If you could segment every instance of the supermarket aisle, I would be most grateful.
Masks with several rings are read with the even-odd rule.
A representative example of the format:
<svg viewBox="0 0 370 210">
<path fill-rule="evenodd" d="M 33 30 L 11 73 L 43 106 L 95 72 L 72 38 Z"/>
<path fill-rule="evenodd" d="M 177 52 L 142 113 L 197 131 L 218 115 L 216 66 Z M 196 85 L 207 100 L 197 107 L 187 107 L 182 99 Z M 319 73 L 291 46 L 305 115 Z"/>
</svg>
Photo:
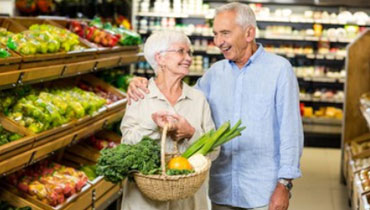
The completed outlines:
<svg viewBox="0 0 370 210">
<path fill-rule="evenodd" d="M 340 184 L 339 180 L 340 162 L 340 149 L 305 148 L 304 149 L 301 164 L 303 175 L 302 177 L 294 182 L 293 195 L 289 210 L 349 210 L 348 203 L 348 198 L 346 188 L 345 186 Z"/>
</svg>

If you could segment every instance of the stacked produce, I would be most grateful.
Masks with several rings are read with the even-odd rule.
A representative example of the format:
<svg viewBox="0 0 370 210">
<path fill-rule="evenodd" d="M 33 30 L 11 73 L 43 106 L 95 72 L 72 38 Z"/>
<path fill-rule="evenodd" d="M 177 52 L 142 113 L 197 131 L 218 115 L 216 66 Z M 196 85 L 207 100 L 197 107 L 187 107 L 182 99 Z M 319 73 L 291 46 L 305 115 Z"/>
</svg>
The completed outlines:
<svg viewBox="0 0 370 210">
<path fill-rule="evenodd" d="M 71 51 L 80 50 L 84 48 L 79 45 L 79 39 L 77 35 L 70 32 L 68 30 L 59 28 L 51 25 L 43 24 L 40 25 L 36 24 L 31 26 L 30 26 L 29 30 L 21 32 L 22 33 L 15 34 L 6 40 L 6 44 L 9 48 L 18 52 L 24 55 L 32 55 L 38 53 L 43 53 L 41 54 L 50 53 L 60 52 L 62 51 L 67 52 Z"/>
<path fill-rule="evenodd" d="M 97 164 L 97 174 L 105 176 L 105 179 L 111 182 L 116 183 L 121 181 L 133 172 L 140 172 L 147 175 L 152 174 L 160 174 L 160 151 L 159 140 L 154 140 L 147 137 L 144 137 L 138 144 L 132 145 L 122 144 L 112 149 L 105 149 L 101 151 L 101 155 Z M 240 127 L 241 121 L 239 120 L 234 126 L 230 128 L 230 122 L 226 122 L 217 130 L 211 130 L 203 135 L 191 145 L 189 147 L 181 156 L 177 156 L 170 160 L 166 167 L 166 171 L 167 175 L 182 175 L 202 171 L 207 165 L 207 160 L 205 156 L 219 146 L 238 136 L 240 136 L 245 127 Z"/>
<path fill-rule="evenodd" d="M 88 92 L 76 87 L 58 88 L 34 88 L 26 87 L 0 92 L 3 99 L 0 106 L 0 110 L 10 118 L 35 133 L 38 133 L 64 124 L 74 119 L 78 119 L 87 115 L 91 115 L 101 108 L 107 101 L 92 92 Z"/>
<path fill-rule="evenodd" d="M 4 201 L 1 201 L 0 199 L 0 210 L 32 210 L 32 208 L 28 206 L 22 207 L 18 207 L 18 208 L 13 206 L 8 203 Z"/>
<path fill-rule="evenodd" d="M 115 102 L 123 99 L 121 96 L 117 95 L 114 94 L 106 90 L 102 87 L 98 85 L 93 87 L 86 84 L 87 83 L 79 82 L 78 86 L 83 90 L 93 92 L 97 95 L 105 99 L 108 105 L 113 103 Z"/>
<path fill-rule="evenodd" d="M 364 169 L 362 170 L 361 170 L 359 174 L 360 175 L 359 179 L 360 177 L 361 184 L 363 188 L 364 191 L 369 191 L 370 189 L 370 184 L 369 169 Z"/>
<path fill-rule="evenodd" d="M 84 172 L 76 170 L 76 169 L 62 165 L 46 160 L 44 160 L 26 169 L 23 169 L 14 173 L 7 177 L 8 182 L 13 185 L 17 187 L 18 189 L 31 195 L 32 197 L 52 206 L 56 206 L 63 203 L 65 199 L 75 194 L 80 191 L 86 184 L 88 179 Z"/>
<path fill-rule="evenodd" d="M 1 124 L 0 126 L 0 146 L 17 140 L 23 137 L 22 135 L 15 133 L 13 133 L 4 129 Z"/>
<path fill-rule="evenodd" d="M 70 30 L 75 33 L 79 35 L 79 36 L 97 44 L 107 47 L 113 47 L 118 44 L 126 46 L 129 45 L 137 45 L 141 43 L 140 35 L 134 32 L 128 30 L 124 28 L 113 27 L 109 24 L 102 24 L 99 18 L 93 20 L 88 24 L 84 22 L 76 21 L 72 21 L 70 25 Z"/>
<path fill-rule="evenodd" d="M 106 71 L 102 71 L 98 76 L 106 82 L 110 84 L 123 91 L 123 92 L 127 92 L 127 90 L 129 83 L 133 77 L 133 75 L 128 74 L 123 70 L 121 70 L 117 69 L 119 70 Z"/>
<path fill-rule="evenodd" d="M 78 170 L 83 171 L 90 181 L 91 181 L 97 178 L 96 169 L 96 165 L 87 165 L 83 166 Z"/>
<path fill-rule="evenodd" d="M 6 58 L 11 56 L 11 55 L 6 49 L 2 48 L 0 48 L 0 58 Z"/>
<path fill-rule="evenodd" d="M 113 148 L 117 146 L 118 144 L 113 141 L 108 140 L 99 138 L 94 135 L 90 137 L 88 141 L 90 145 L 91 145 L 95 148 L 99 150 L 101 150 L 107 148 Z"/>
<path fill-rule="evenodd" d="M 10 38 L 15 34 L 9 31 L 5 28 L 0 27 L 0 43 L 3 43 L 1 44 L 6 45 L 7 42 L 9 38 Z"/>
</svg>

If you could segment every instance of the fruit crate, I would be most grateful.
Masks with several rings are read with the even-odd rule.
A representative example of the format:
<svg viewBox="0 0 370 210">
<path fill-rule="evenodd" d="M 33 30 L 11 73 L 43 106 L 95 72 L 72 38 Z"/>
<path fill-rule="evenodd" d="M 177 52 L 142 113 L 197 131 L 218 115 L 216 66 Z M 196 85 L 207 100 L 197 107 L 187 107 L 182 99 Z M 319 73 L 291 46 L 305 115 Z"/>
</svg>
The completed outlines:
<svg viewBox="0 0 370 210">
<path fill-rule="evenodd" d="M 116 46 L 112 47 L 105 47 L 101 45 L 91 42 L 85 39 L 86 41 L 91 43 L 93 45 L 98 49 L 97 54 L 98 58 L 107 58 L 112 56 L 113 55 L 118 56 L 122 54 L 123 52 L 127 53 L 131 53 L 135 54 L 139 52 L 139 47 L 137 46 L 124 46 L 117 44 Z M 73 20 L 71 19 L 54 19 L 52 21 L 62 26 L 67 29 L 69 29 L 72 27 L 71 24 Z M 89 21 L 84 21 L 87 23 L 89 23 Z"/>
<path fill-rule="evenodd" d="M 43 54 L 27 55 L 21 55 L 22 59 L 22 62 L 20 66 L 21 69 L 33 68 L 36 67 L 53 65 L 79 61 L 89 59 L 95 59 L 95 52 L 98 50 L 94 48 L 88 43 L 83 40 L 80 40 L 80 45 L 86 49 L 67 52 L 59 52 Z M 14 33 L 19 33 L 28 30 L 29 26 L 33 24 L 47 24 L 62 28 L 55 23 L 51 21 L 43 19 L 35 18 L 23 18 L 19 17 L 15 18 L 2 18 L 8 21 L 10 25 L 14 25 L 18 26 L 7 29 Z"/>
<path fill-rule="evenodd" d="M 61 52 L 46 54 L 25 55 L 21 55 L 21 54 L 17 52 L 21 57 L 23 62 L 39 61 L 43 61 L 52 60 L 54 64 L 58 64 L 63 63 L 63 60 L 55 60 L 58 59 L 62 59 L 66 56 L 66 52 Z M 28 29 L 18 22 L 17 22 L 10 18 L 6 18 L 2 17 L 4 18 L 0 18 L 0 26 L 7 29 L 9 31 L 15 33 L 20 33 L 24 31 L 29 30 Z M 28 66 L 28 63 L 26 66 L 22 65 L 21 64 L 21 68 L 25 68 L 26 67 L 28 68 L 35 67 L 35 65 Z M 38 62 L 38 66 L 42 66 L 43 64 L 42 62 Z M 49 65 L 52 63 L 50 62 L 46 62 L 45 65 Z"/>
<path fill-rule="evenodd" d="M 20 64 L 22 59 L 18 54 L 13 51 L 9 49 L 7 49 L 7 47 L 1 44 L 0 43 L 0 48 L 5 49 L 10 53 L 10 56 L 6 58 L 0 58 L 0 73 L 4 72 L 17 70 L 20 68 Z"/>
<path fill-rule="evenodd" d="M 122 91 L 109 84 L 102 80 L 90 74 L 88 74 L 81 77 L 82 81 L 92 86 L 97 87 L 102 89 L 102 91 L 106 91 L 107 93 L 112 95 L 112 98 L 120 98 L 120 99 L 111 103 L 106 105 L 108 111 L 118 109 L 116 108 L 121 108 L 126 106 L 127 100 L 127 94 Z"/>
<path fill-rule="evenodd" d="M 89 121 L 98 120 L 107 111 L 107 107 L 106 106 L 102 106 L 101 108 L 96 111 L 93 115 L 89 115 L 87 114 L 83 117 L 78 119 L 74 119 L 58 127 L 55 127 L 48 130 L 43 131 L 39 133 L 34 134 L 35 140 L 38 141 L 48 137 L 53 138 L 56 134 L 72 128 L 76 125 Z M 31 87 L 36 88 L 45 88 L 58 87 L 73 86 L 77 86 L 82 77 L 77 77 L 73 78 L 67 78 L 54 81 L 51 81 L 34 85 Z M 29 131 L 28 132 L 33 134 L 32 131 L 25 128 L 24 127 L 13 120 L 9 118 L 6 119 L 14 124 L 16 124 L 20 129 L 24 129 Z M 88 83 L 93 87 L 95 87 L 93 83 Z M 1 118 L 4 118 L 4 115 L 0 115 Z"/>
<path fill-rule="evenodd" d="M 100 198 L 112 188 L 116 186 L 117 185 L 110 182 L 106 181 L 105 181 L 103 176 L 97 176 L 95 179 L 87 181 L 92 185 L 92 187 L 89 191 L 94 192 L 95 196 L 95 200 Z M 63 163 L 76 168 L 79 168 L 85 165 L 91 165 L 96 164 L 97 161 L 93 161 L 87 158 L 82 157 L 74 154 L 65 152 L 63 156 Z"/>
<path fill-rule="evenodd" d="M 1 118 L 0 119 L 0 123 L 1 125 L 4 129 L 13 133 L 19 134 L 23 136 L 21 138 L 11 142 L 4 144 L 0 146 L 0 162 L 5 161 L 15 155 L 26 151 L 32 148 L 34 141 L 34 137 L 28 130 L 18 126 L 8 119 L 3 117 Z"/>
<path fill-rule="evenodd" d="M 36 208 L 34 209 L 53 210 L 57 210 L 66 209 L 70 210 L 81 209 L 85 209 L 91 205 L 92 197 L 91 199 L 92 193 L 92 183 L 86 182 L 79 192 L 74 193 L 67 198 L 61 203 L 55 206 L 52 206 L 40 200 L 29 194 L 18 189 L 10 184 L 8 180 L 4 179 L 1 183 L 2 185 L 0 191 L 5 191 L 5 193 L 13 195 L 13 200 L 22 200 L 22 203 L 16 203 L 16 205 L 27 205 Z M 74 168 L 75 165 L 73 165 L 63 159 L 58 160 L 58 156 L 54 156 L 50 158 L 53 162 Z"/>
<path fill-rule="evenodd" d="M 93 163 L 97 163 L 99 156 L 100 158 L 100 150 L 110 142 L 114 142 L 116 144 L 120 144 L 121 140 L 121 136 L 111 131 L 107 130 L 103 130 L 97 133 L 96 133 L 94 137 L 94 142 L 91 138 L 91 136 L 84 140 L 73 146 L 68 148 L 66 151 L 67 154 L 71 154 L 75 156 L 83 159 L 87 159 L 89 161 Z M 110 141 L 108 142 L 103 142 L 103 140 Z"/>
</svg>

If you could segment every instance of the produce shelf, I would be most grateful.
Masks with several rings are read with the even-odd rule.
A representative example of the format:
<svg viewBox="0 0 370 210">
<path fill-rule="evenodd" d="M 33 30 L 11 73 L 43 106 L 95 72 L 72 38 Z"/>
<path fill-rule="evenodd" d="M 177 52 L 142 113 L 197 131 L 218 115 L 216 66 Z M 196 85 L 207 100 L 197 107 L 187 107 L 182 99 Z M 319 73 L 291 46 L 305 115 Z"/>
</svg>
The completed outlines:
<svg viewBox="0 0 370 210">
<path fill-rule="evenodd" d="M 0 162 L 0 176 L 4 176 L 9 173 L 16 171 L 33 163 L 45 158 L 53 152 L 66 146 L 75 144 L 81 139 L 85 138 L 98 131 L 102 129 L 109 123 L 113 122 L 122 118 L 124 113 L 125 109 L 124 107 L 120 107 L 120 111 L 114 110 L 105 114 L 102 118 L 98 120 L 92 119 L 94 122 L 89 121 L 71 128 L 63 132 L 57 133 L 59 135 L 53 136 L 41 145 L 35 144 L 34 147 L 26 152 L 20 153 Z"/>
<path fill-rule="evenodd" d="M 39 67 L 33 68 L 14 71 L 2 72 L 0 70 L 0 89 L 10 88 L 25 84 L 30 84 L 42 82 L 67 77 L 75 76 L 79 75 L 98 71 L 103 70 L 107 68 L 135 63 L 140 60 L 144 59 L 142 55 L 137 53 L 129 54 L 122 53 L 122 55 L 118 57 L 105 58 L 97 59 L 93 59 L 86 61 L 57 65 L 53 65 L 45 67 Z"/>
</svg>

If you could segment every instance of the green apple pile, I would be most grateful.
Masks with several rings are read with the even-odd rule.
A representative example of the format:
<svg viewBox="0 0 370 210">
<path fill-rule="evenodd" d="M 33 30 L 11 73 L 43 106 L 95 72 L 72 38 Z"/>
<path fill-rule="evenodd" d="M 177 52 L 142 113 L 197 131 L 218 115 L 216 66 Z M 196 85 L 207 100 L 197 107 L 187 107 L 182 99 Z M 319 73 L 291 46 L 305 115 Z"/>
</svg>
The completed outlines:
<svg viewBox="0 0 370 210">
<path fill-rule="evenodd" d="M 7 40 L 7 46 L 23 55 L 31 55 L 39 53 L 43 54 L 48 53 L 53 53 L 62 51 L 67 52 L 71 51 L 80 50 L 84 48 L 79 45 L 79 37 L 75 34 L 65 29 L 62 29 L 51 25 L 43 24 L 36 24 L 31 26 L 30 26 L 29 30 L 13 35 L 10 39 Z"/>
<path fill-rule="evenodd" d="M 13 36 L 15 34 L 9 31 L 6 30 L 8 29 L 0 27 L 0 43 L 4 45 L 6 45 L 9 38 Z"/>
<path fill-rule="evenodd" d="M 13 133 L 3 128 L 1 124 L 0 126 L 0 146 L 5 145 L 3 144 L 9 143 L 16 140 L 21 139 L 19 138 L 23 137 L 22 135 L 15 133 Z"/>
<path fill-rule="evenodd" d="M 9 92 L 3 95 L 6 97 L 1 102 L 0 109 L 10 118 L 35 133 L 39 133 L 46 130 L 56 127 L 69 122 L 74 119 L 78 119 L 87 115 L 91 115 L 101 108 L 106 103 L 105 99 L 98 96 L 95 93 L 82 90 L 76 87 L 70 87 L 68 88 L 48 88 L 36 89 L 30 88 L 27 90 L 14 90 L 22 93 L 18 94 Z"/>
</svg>

